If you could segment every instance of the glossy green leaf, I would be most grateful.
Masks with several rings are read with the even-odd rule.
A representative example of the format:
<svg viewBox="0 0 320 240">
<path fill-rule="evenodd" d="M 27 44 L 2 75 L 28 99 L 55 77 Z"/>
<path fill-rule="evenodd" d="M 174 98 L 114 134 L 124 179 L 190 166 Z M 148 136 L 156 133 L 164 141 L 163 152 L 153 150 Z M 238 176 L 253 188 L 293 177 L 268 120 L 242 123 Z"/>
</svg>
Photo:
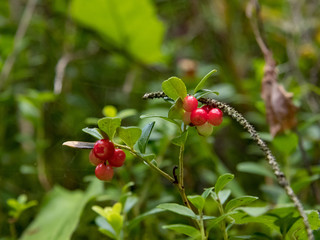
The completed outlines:
<svg viewBox="0 0 320 240">
<path fill-rule="evenodd" d="M 202 196 L 198 195 L 190 195 L 186 197 L 188 198 L 188 199 L 192 204 L 193 205 L 201 212 L 204 206 L 205 202 L 205 200 Z"/>
<path fill-rule="evenodd" d="M 196 99 L 200 99 L 200 98 L 210 94 L 220 95 L 219 94 L 217 91 L 213 91 L 208 89 L 202 89 L 200 90 L 194 94 L 194 96 Z"/>
<path fill-rule="evenodd" d="M 131 148 L 133 148 L 134 144 L 137 142 L 140 137 L 142 133 L 142 131 L 140 128 L 136 127 L 122 127 L 118 128 L 118 134 L 120 138 L 125 144 Z"/>
<path fill-rule="evenodd" d="M 119 128 L 121 124 L 121 119 L 119 118 L 114 118 L 107 117 L 100 119 L 98 122 L 98 127 L 107 134 L 110 140 L 112 140 L 116 132 L 117 128 Z"/>
<path fill-rule="evenodd" d="M 199 230 L 191 226 L 182 224 L 174 224 L 170 225 L 166 225 L 162 227 L 165 229 L 169 229 L 174 231 L 178 233 L 184 234 L 188 236 L 193 238 L 197 238 L 201 236 L 201 234 Z"/>
<path fill-rule="evenodd" d="M 175 203 L 165 203 L 157 206 L 157 208 L 158 208 L 173 212 L 177 214 L 189 217 L 195 219 L 197 219 L 197 216 L 193 211 L 186 207 Z"/>
<path fill-rule="evenodd" d="M 209 77 L 214 73 L 218 71 L 214 69 L 215 70 L 210 71 L 206 76 L 202 78 L 194 90 L 194 94 L 195 93 L 202 89 L 204 86 Z"/>
<path fill-rule="evenodd" d="M 135 196 L 130 196 L 126 199 L 123 209 L 123 213 L 125 214 L 129 212 L 134 206 L 138 201 L 139 199 Z"/>
<path fill-rule="evenodd" d="M 82 131 L 89 134 L 94 137 L 98 139 L 102 139 L 104 138 L 100 131 L 100 129 L 96 128 L 91 128 L 85 127 L 87 128 L 83 128 Z"/>
<path fill-rule="evenodd" d="M 234 175 L 229 173 L 228 173 L 221 175 L 218 179 L 215 185 L 215 191 L 217 195 L 221 189 L 222 190 L 225 186 L 227 184 L 234 178 Z"/>
<path fill-rule="evenodd" d="M 185 85 L 183 81 L 180 79 L 176 77 L 172 77 L 162 83 L 162 89 L 165 94 L 169 97 L 176 101 L 179 97 L 182 99 L 184 99 L 187 95 L 187 90 Z"/>
<path fill-rule="evenodd" d="M 20 239 L 25 240 L 45 239 L 48 240 L 63 240 L 70 239 L 73 233 L 77 227 L 83 210 L 88 201 L 95 196 L 102 193 L 103 189 L 103 183 L 97 179 L 94 179 L 90 184 L 86 192 L 78 190 L 76 191 L 70 191 L 58 186 L 54 187 L 46 196 L 41 207 L 40 211 L 36 217 L 23 233 Z"/>
<path fill-rule="evenodd" d="M 188 132 L 186 131 L 184 131 L 180 136 L 173 138 L 171 142 L 176 145 L 179 146 L 180 146 L 184 145 L 186 141 L 188 136 Z"/>
<path fill-rule="evenodd" d="M 205 199 L 213 192 L 214 188 L 215 187 L 210 187 L 212 188 L 206 188 L 202 194 L 201 196 Z"/>
<path fill-rule="evenodd" d="M 148 124 L 142 129 L 142 133 L 141 136 L 138 141 L 138 148 L 141 153 L 145 153 L 146 147 L 149 140 L 150 136 L 155 124 L 155 122 L 152 122 Z"/>
<path fill-rule="evenodd" d="M 258 199 L 258 197 L 250 196 L 243 196 L 241 197 L 240 197 L 230 200 L 227 204 L 225 208 L 225 211 L 228 212 L 236 208 L 241 206 L 246 205 Z"/>
<path fill-rule="evenodd" d="M 225 202 L 229 197 L 231 193 L 231 190 L 227 189 L 222 189 L 224 190 L 219 191 L 218 196 L 220 200 L 220 203 L 222 204 L 226 203 Z"/>
<path fill-rule="evenodd" d="M 137 1 L 125 0 L 120 1 L 114 0 L 72 0 L 70 7 L 70 12 L 73 19 L 74 19 L 82 25 L 95 31 L 115 50 L 120 50 L 125 52 L 125 54 L 130 55 L 134 58 L 145 63 L 152 63 L 160 61 L 162 55 L 160 51 L 161 44 L 163 39 L 164 29 L 163 25 L 156 16 L 155 9 L 151 1 L 147 0 L 141 0 Z"/>
</svg>

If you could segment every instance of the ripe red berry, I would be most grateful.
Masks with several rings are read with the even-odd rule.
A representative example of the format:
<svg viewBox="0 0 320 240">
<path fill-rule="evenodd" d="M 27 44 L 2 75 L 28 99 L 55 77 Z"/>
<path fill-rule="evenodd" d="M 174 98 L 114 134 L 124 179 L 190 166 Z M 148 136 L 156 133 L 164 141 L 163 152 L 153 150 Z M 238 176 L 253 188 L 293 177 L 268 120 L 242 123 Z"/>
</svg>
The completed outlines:
<svg viewBox="0 0 320 240">
<path fill-rule="evenodd" d="M 206 123 L 208 116 L 207 112 L 203 109 L 202 108 L 198 108 L 198 109 L 193 110 L 191 113 L 190 119 L 192 124 L 197 125 L 195 126 L 204 125 L 202 124 Z"/>
<path fill-rule="evenodd" d="M 208 122 L 211 124 L 215 126 L 219 126 L 222 123 L 223 119 L 223 113 L 220 109 L 216 108 L 214 108 L 210 110 L 208 114 Z"/>
<path fill-rule="evenodd" d="M 115 151 L 112 157 L 108 160 L 109 164 L 113 167 L 121 167 L 123 164 L 125 160 L 126 156 L 126 155 L 122 149 L 115 149 Z"/>
<path fill-rule="evenodd" d="M 114 174 L 113 168 L 109 165 L 104 165 L 106 164 L 102 163 L 98 165 L 97 166 L 95 170 L 95 174 L 97 178 L 103 181 L 107 181 L 111 180 Z"/>
<path fill-rule="evenodd" d="M 200 108 L 204 109 L 208 114 L 209 112 L 212 108 L 212 107 L 208 105 L 205 105 Z"/>
<path fill-rule="evenodd" d="M 193 96 L 186 96 L 183 101 L 183 109 L 188 112 L 192 112 L 193 110 L 197 109 L 198 105 L 198 103 L 197 99 Z"/>
<path fill-rule="evenodd" d="M 110 141 L 106 139 L 101 139 L 96 142 L 94 146 L 93 151 L 96 157 L 102 160 L 107 160 L 111 158 L 114 152 L 115 148 L 114 149 L 114 144 Z"/>
<path fill-rule="evenodd" d="M 96 166 L 100 164 L 100 163 L 104 163 L 105 161 L 100 159 L 96 157 L 93 151 L 93 149 L 92 149 L 89 154 L 89 161 L 90 161 L 92 165 Z"/>
<path fill-rule="evenodd" d="M 207 122 L 204 124 L 196 127 L 196 128 L 199 134 L 206 137 L 211 135 L 213 131 L 213 125 L 212 125 L 208 122 Z"/>
</svg>

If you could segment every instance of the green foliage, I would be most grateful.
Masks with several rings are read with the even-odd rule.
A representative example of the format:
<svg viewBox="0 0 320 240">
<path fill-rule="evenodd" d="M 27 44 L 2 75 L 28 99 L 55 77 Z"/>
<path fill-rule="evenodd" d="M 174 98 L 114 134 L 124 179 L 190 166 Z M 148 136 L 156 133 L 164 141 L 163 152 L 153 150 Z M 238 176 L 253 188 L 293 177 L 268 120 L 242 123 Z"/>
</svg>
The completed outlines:
<svg viewBox="0 0 320 240">
<path fill-rule="evenodd" d="M 112 0 L 108 1 L 94 0 L 89 2 L 85 0 L 73 0 L 71 3 L 70 10 L 71 16 L 79 23 L 97 32 L 108 43 L 116 50 L 123 48 L 126 52 L 138 60 L 147 63 L 151 63 L 158 62 L 161 58 L 160 48 L 163 37 L 164 27 L 155 14 L 155 9 L 149 0 L 142 0 L 138 2 L 127 0 L 121 2 Z"/>
<path fill-rule="evenodd" d="M 27 209 L 37 205 L 38 203 L 38 202 L 34 200 L 30 201 L 27 201 L 27 196 L 25 195 L 21 195 L 16 199 L 8 199 L 7 202 L 8 206 L 12 209 L 9 212 L 9 214 L 13 219 L 18 220 L 21 214 Z"/>
<path fill-rule="evenodd" d="M 140 152 L 144 154 L 146 149 L 147 144 L 149 140 L 150 136 L 155 124 L 155 121 L 152 122 L 145 126 L 142 130 L 141 136 L 138 141 L 138 147 Z"/>
<path fill-rule="evenodd" d="M 78 224 L 83 210 L 88 201 L 92 198 L 102 193 L 103 185 L 99 180 L 95 179 L 91 183 L 86 192 L 80 191 L 69 191 L 57 186 L 51 191 L 47 195 L 41 207 L 40 212 L 35 219 L 24 232 L 21 238 L 22 240 L 35 239 L 49 239 L 60 240 L 70 239 Z"/>
<path fill-rule="evenodd" d="M 227 184 L 234 178 L 234 175 L 229 173 L 227 173 L 219 177 L 215 185 L 215 193 L 218 194 L 225 186 Z"/>
<path fill-rule="evenodd" d="M 99 120 L 98 123 L 99 129 L 100 129 L 107 134 L 110 140 L 112 140 L 118 128 L 120 127 L 121 123 L 121 119 L 116 117 L 114 118 L 107 117 Z"/>
<path fill-rule="evenodd" d="M 120 138 L 125 144 L 131 148 L 132 148 L 139 139 L 142 133 L 142 131 L 140 128 L 136 127 L 122 127 L 118 128 L 118 134 Z"/>
<path fill-rule="evenodd" d="M 172 77 L 162 83 L 162 89 L 165 94 L 170 98 L 171 98 L 176 101 L 179 98 L 184 99 L 187 95 L 187 90 L 185 85 L 184 82 L 180 79 L 176 77 Z"/>
</svg>

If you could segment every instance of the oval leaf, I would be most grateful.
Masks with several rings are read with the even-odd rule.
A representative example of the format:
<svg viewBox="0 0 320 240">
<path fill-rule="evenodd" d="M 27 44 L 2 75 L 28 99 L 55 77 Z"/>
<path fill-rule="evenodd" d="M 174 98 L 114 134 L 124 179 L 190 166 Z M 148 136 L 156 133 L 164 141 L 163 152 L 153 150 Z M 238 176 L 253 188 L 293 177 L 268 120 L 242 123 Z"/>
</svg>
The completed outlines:
<svg viewBox="0 0 320 240">
<path fill-rule="evenodd" d="M 107 134 L 110 140 L 112 140 L 118 127 L 120 127 L 121 123 L 121 119 L 120 118 L 116 118 L 107 117 L 100 119 L 98 122 L 98 127 Z"/>
<path fill-rule="evenodd" d="M 258 199 L 258 197 L 250 196 L 244 196 L 230 200 L 227 204 L 225 208 L 225 211 L 228 212 L 236 208 L 241 206 L 246 205 Z"/>
<path fill-rule="evenodd" d="M 147 143 L 148 143 L 150 136 L 155 124 L 155 122 L 151 122 L 142 129 L 142 133 L 141 136 L 138 141 L 138 146 L 139 150 L 141 153 L 145 153 Z"/>
<path fill-rule="evenodd" d="M 188 236 L 193 238 L 197 238 L 201 236 L 201 234 L 199 230 L 191 226 L 182 224 L 173 224 L 171 225 L 166 225 L 162 227 L 165 229 L 169 229 L 179 233 L 184 234 Z"/>
<path fill-rule="evenodd" d="M 95 143 L 89 142 L 73 141 L 66 141 L 68 142 L 64 142 L 62 145 L 74 148 L 83 149 L 91 149 L 93 148 Z"/>
<path fill-rule="evenodd" d="M 216 71 L 218 70 L 214 69 L 211 71 L 203 78 L 202 79 L 198 84 L 195 89 L 194 92 L 195 93 L 202 89 L 205 84 L 207 80 L 213 73 L 218 72 Z"/>
<path fill-rule="evenodd" d="M 234 177 L 234 175 L 229 173 L 228 173 L 221 175 L 218 179 L 215 185 L 215 191 L 217 195 L 221 189 L 222 190 L 226 184 L 230 182 Z"/>
<path fill-rule="evenodd" d="M 91 128 L 85 127 L 87 128 L 83 128 L 82 131 L 89 134 L 94 137 L 98 139 L 102 139 L 104 138 L 102 134 L 100 133 L 100 129 L 96 128 Z"/>
<path fill-rule="evenodd" d="M 137 142 L 140 137 L 142 133 L 142 131 L 140 128 L 136 127 L 120 127 L 118 130 L 118 134 L 120 138 L 125 144 L 131 148 L 133 148 L 134 144 Z"/>
<path fill-rule="evenodd" d="M 203 209 L 205 203 L 205 199 L 202 196 L 198 195 L 189 195 L 191 196 L 187 196 L 188 200 L 201 212 Z"/>
<path fill-rule="evenodd" d="M 180 128 L 180 124 L 174 120 L 164 116 L 158 115 L 141 115 L 140 117 L 141 119 L 148 118 L 160 118 L 167 121 L 172 123 L 176 125 Z"/>
<path fill-rule="evenodd" d="M 183 81 L 180 79 L 176 77 L 172 77 L 162 83 L 162 89 L 163 91 L 166 95 L 174 100 L 176 100 L 180 97 L 182 99 L 184 99 L 187 95 L 187 90 L 185 85 Z"/>
<path fill-rule="evenodd" d="M 174 203 L 165 203 L 157 206 L 157 208 L 158 208 L 170 211 L 176 213 L 180 215 L 186 216 L 195 219 L 197 219 L 197 215 L 190 209 L 184 206 Z"/>
</svg>

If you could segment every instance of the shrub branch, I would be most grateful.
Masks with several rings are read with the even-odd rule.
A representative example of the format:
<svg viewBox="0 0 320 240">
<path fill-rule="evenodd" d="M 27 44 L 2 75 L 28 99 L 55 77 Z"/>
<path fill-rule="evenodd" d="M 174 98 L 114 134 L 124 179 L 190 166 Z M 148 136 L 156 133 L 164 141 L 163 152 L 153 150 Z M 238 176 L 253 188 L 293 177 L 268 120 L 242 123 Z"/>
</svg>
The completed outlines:
<svg viewBox="0 0 320 240">
<path fill-rule="evenodd" d="M 262 140 L 257 132 L 251 124 L 237 111 L 233 108 L 226 104 L 210 98 L 200 98 L 199 101 L 204 104 L 219 108 L 226 114 L 233 118 L 235 120 L 249 133 L 251 137 L 256 143 L 263 152 L 268 163 L 271 167 L 276 177 L 279 184 L 286 192 L 294 204 L 300 215 L 301 216 L 307 232 L 309 240 L 314 240 L 314 238 L 311 227 L 310 227 L 307 216 L 302 205 L 302 204 L 292 189 L 284 173 L 280 170 L 280 166 L 273 155 L 271 151 L 263 140 Z M 143 99 L 166 98 L 167 96 L 162 92 L 153 92 L 151 93 L 146 93 L 143 97 Z"/>
</svg>

